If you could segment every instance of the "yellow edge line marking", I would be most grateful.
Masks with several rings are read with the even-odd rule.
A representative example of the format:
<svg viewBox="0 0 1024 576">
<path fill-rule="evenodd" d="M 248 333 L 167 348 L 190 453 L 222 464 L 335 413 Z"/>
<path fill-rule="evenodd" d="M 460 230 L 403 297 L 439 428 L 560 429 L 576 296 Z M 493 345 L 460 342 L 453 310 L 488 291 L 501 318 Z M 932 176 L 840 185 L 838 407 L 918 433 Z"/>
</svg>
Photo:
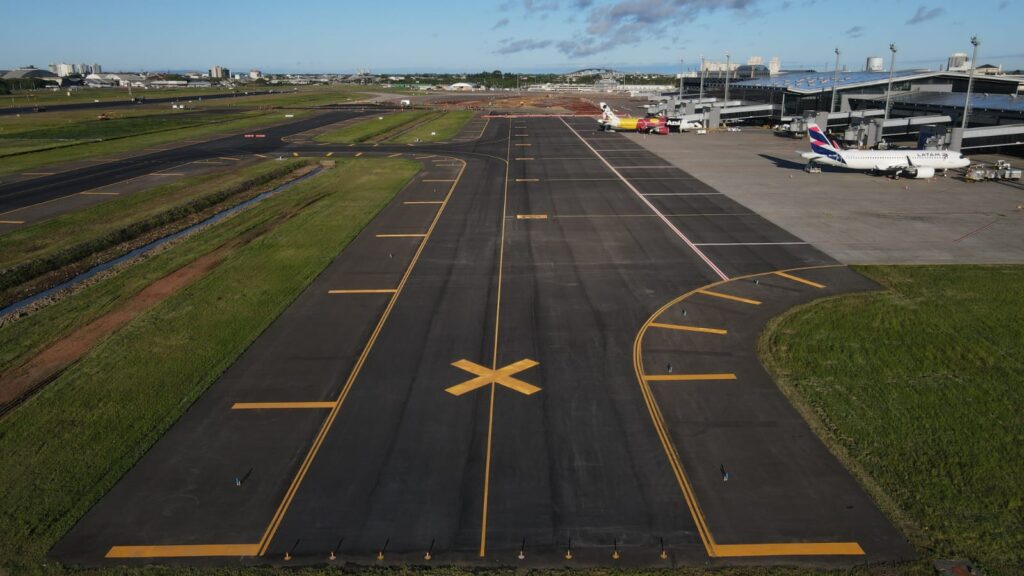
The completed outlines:
<svg viewBox="0 0 1024 576">
<path fill-rule="evenodd" d="M 516 160 L 519 161 L 531 161 L 535 159 L 536 158 L 530 157 L 517 157 Z"/>
<path fill-rule="evenodd" d="M 514 145 L 517 146 L 524 147 L 528 146 L 532 146 L 532 144 L 528 143 L 518 143 Z"/>
<path fill-rule="evenodd" d="M 355 157 L 359 157 L 363 155 L 363 152 L 359 152 L 355 154 Z"/>
<path fill-rule="evenodd" d="M 261 539 L 259 546 L 259 556 L 264 555 L 307 472 L 334 422 L 365 361 L 373 347 L 395 304 L 407 282 L 431 235 L 444 211 L 444 206 L 437 212 L 427 231 L 427 238 L 420 243 L 397 288 L 394 292 L 348 377 L 331 411 L 328 415 L 305 457 Z M 451 197 L 465 170 L 465 161 L 456 181 L 451 185 L 445 199 L 445 203 Z"/>
<path fill-rule="evenodd" d="M 185 176 L 185 174 L 183 173 L 176 173 L 158 172 L 154 172 L 156 173 L 151 173 L 147 175 L 150 176 Z"/>
<path fill-rule="evenodd" d="M 455 180 L 447 179 L 424 179 L 420 181 L 423 182 L 452 182 Z"/>
<path fill-rule="evenodd" d="M 329 157 L 333 156 L 334 153 L 333 152 L 329 152 L 325 154 L 325 157 Z"/>
<path fill-rule="evenodd" d="M 0 224 L 13 224 L 11 225 L 18 224 L 24 224 L 25 222 L 26 221 L 12 220 L 0 220 Z"/>
<path fill-rule="evenodd" d="M 549 215 L 545 214 L 517 214 L 516 218 L 521 220 L 526 219 L 547 219 Z"/>
<path fill-rule="evenodd" d="M 328 290 L 328 294 L 392 294 L 397 291 L 394 289 L 335 289 L 331 290 Z"/>
<path fill-rule="evenodd" d="M 537 182 L 540 180 L 537 178 L 518 178 L 514 180 L 517 182 Z"/>
<path fill-rule="evenodd" d="M 783 272 L 775 272 L 775 275 L 795 281 L 810 286 L 820 289 L 825 288 L 825 285 Z"/>
<path fill-rule="evenodd" d="M 231 410 L 250 410 L 273 409 L 325 409 L 333 408 L 335 402 L 241 402 L 233 404 Z"/>
<path fill-rule="evenodd" d="M 675 475 L 687 506 L 694 520 L 700 537 L 709 556 L 713 558 L 719 556 L 718 549 L 722 549 L 724 554 L 735 554 L 739 549 L 730 547 L 738 545 L 726 545 L 721 547 L 715 543 L 690 483 L 678 455 L 678 451 L 668 434 L 660 408 L 647 381 L 642 358 L 642 345 L 644 336 L 654 321 L 672 307 L 693 295 L 717 286 L 726 284 L 732 281 L 747 279 L 770 274 L 770 272 L 736 277 L 713 283 L 686 293 L 668 302 L 655 312 L 645 323 L 638 332 L 634 341 L 633 358 L 635 375 L 654 427 Z M 844 267 L 841 265 L 824 265 L 791 269 L 786 272 L 802 270 Z"/>
<path fill-rule="evenodd" d="M 403 155 L 400 153 L 396 153 L 388 155 L 388 158 L 392 158 Z"/>
<path fill-rule="evenodd" d="M 425 234 L 377 234 L 376 237 L 379 238 L 420 238 L 425 237 Z"/>
<path fill-rule="evenodd" d="M 725 380 L 736 380 L 736 375 L 731 373 L 722 373 L 718 374 L 681 374 L 675 375 L 671 374 L 665 375 L 651 375 L 645 377 L 648 382 L 659 381 L 702 381 Z"/>
<path fill-rule="evenodd" d="M 38 176 L 42 176 L 53 175 L 58 174 L 55 172 L 23 172 L 22 175 Z"/>
<path fill-rule="evenodd" d="M 78 193 L 81 195 L 102 196 L 113 196 L 120 195 L 120 193 L 114 192 L 97 192 L 86 191 Z"/>
<path fill-rule="evenodd" d="M 151 546 L 112 546 L 106 554 L 106 558 L 162 558 L 185 557 L 224 556 L 255 556 L 259 550 L 259 544 L 223 544 L 221 545 L 173 545 Z"/>
<path fill-rule="evenodd" d="M 722 335 L 726 335 L 728 331 L 724 329 L 707 328 L 703 327 L 693 326 L 658 323 L 653 323 L 649 326 L 653 327 L 674 330 L 696 332 Z"/>
<path fill-rule="evenodd" d="M 219 157 L 217 158 L 226 160 L 235 161 L 239 161 L 240 159 L 241 158 L 233 157 Z"/>
<path fill-rule="evenodd" d="M 754 305 L 761 305 L 760 301 L 722 293 L 702 289 L 697 291 L 698 293 L 706 295 Z"/>
<path fill-rule="evenodd" d="M 267 158 L 269 157 L 263 154 L 256 153 L 255 156 L 262 158 Z"/>
<path fill-rule="evenodd" d="M 406 201 L 402 204 L 412 205 L 435 204 L 443 204 L 443 201 Z"/>
<path fill-rule="evenodd" d="M 788 556 L 821 555 L 865 555 L 864 551 L 857 542 L 824 542 L 820 543 L 784 543 L 716 545 L 715 549 L 718 557 Z"/>
</svg>

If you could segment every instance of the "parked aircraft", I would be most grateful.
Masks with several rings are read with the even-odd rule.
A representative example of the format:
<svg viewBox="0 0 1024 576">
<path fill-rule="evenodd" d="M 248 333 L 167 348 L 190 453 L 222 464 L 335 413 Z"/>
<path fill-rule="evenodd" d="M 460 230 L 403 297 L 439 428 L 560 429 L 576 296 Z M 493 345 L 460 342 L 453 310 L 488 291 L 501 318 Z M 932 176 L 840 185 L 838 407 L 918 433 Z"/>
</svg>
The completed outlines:
<svg viewBox="0 0 1024 576">
<path fill-rule="evenodd" d="M 598 121 L 602 130 L 615 131 L 632 131 L 648 133 L 667 134 L 668 130 L 665 117 L 659 117 L 635 118 L 629 117 L 621 118 L 614 114 L 611 108 L 605 103 L 601 101 L 600 106 L 603 112 L 602 116 Z"/>
<path fill-rule="evenodd" d="M 948 150 L 844 150 L 824 133 L 818 125 L 810 123 L 807 129 L 812 151 L 800 154 L 809 161 L 809 165 L 821 164 L 855 170 L 861 170 L 890 175 L 896 178 L 904 175 L 913 178 L 931 178 L 939 171 L 968 167 L 971 161 L 960 152 Z"/>
</svg>

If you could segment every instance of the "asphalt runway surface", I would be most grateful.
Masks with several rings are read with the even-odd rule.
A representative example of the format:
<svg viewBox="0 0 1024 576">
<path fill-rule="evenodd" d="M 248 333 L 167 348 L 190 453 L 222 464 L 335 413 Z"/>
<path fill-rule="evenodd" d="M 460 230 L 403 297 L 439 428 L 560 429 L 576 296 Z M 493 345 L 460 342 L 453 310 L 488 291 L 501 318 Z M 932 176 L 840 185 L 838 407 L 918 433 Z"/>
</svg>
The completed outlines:
<svg viewBox="0 0 1024 576">
<path fill-rule="evenodd" d="M 323 563 L 329 561 L 547 566 L 600 565 L 808 564 L 836 566 L 911 558 L 912 549 L 788 404 L 756 359 L 756 337 L 770 316 L 823 295 L 873 288 L 869 282 L 751 211 L 618 134 L 597 132 L 590 118 L 493 118 L 476 141 L 445 145 L 357 147 L 294 145 L 296 153 L 402 155 L 420 160 L 426 167 L 51 552 L 68 564 L 163 563 Z"/>
</svg>

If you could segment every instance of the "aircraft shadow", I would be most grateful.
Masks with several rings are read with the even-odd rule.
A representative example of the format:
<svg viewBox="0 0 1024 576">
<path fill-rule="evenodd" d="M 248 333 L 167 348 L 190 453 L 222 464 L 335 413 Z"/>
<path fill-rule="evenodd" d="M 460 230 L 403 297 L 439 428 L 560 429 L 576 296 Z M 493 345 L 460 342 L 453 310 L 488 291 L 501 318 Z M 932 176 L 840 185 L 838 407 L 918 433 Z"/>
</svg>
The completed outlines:
<svg viewBox="0 0 1024 576">
<path fill-rule="evenodd" d="M 773 162 L 776 167 L 786 169 L 803 171 L 806 165 L 806 161 L 800 161 L 783 158 L 766 154 L 759 154 L 759 156 Z M 837 172 L 841 170 L 827 166 L 820 166 L 823 172 Z"/>
</svg>

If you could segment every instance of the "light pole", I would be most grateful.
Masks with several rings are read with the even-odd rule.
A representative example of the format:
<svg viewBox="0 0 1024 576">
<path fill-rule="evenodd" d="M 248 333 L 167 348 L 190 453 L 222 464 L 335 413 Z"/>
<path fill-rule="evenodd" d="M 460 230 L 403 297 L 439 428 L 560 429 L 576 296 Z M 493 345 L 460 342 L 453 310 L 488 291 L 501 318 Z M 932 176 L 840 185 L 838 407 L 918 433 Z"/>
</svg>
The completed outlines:
<svg viewBox="0 0 1024 576">
<path fill-rule="evenodd" d="M 897 50 L 895 43 L 891 43 L 889 47 L 891 51 L 891 59 L 889 76 L 886 94 L 884 117 L 884 121 L 888 121 L 889 117 L 890 105 L 895 58 Z"/>
<path fill-rule="evenodd" d="M 978 48 L 980 41 L 976 35 L 971 38 L 971 43 L 973 46 L 973 51 L 968 85 L 963 112 L 961 128 L 965 129 L 967 126 L 969 112 L 969 108 L 977 59 Z"/>
<path fill-rule="evenodd" d="M 731 73 L 730 62 L 730 54 L 727 50 L 726 54 L 726 58 L 727 58 L 725 70 L 726 74 L 726 78 L 724 96 L 724 101 L 723 105 L 727 104 L 729 97 L 729 90 Z"/>
<path fill-rule="evenodd" d="M 684 75 L 685 71 L 683 65 L 684 61 L 681 57 L 680 61 L 681 67 L 679 86 L 679 97 L 681 101 L 683 97 L 684 87 L 683 83 L 684 81 Z"/>
<path fill-rule="evenodd" d="M 836 98 L 837 93 L 838 71 L 840 52 L 840 50 L 837 46 L 834 51 L 836 55 L 836 58 L 832 90 L 830 108 L 830 113 L 835 112 Z"/>
<path fill-rule="evenodd" d="M 698 105 L 701 105 L 702 115 L 702 127 L 706 130 L 706 109 L 703 102 L 705 70 L 705 60 L 702 54 L 700 57 L 701 62 Z"/>
</svg>

